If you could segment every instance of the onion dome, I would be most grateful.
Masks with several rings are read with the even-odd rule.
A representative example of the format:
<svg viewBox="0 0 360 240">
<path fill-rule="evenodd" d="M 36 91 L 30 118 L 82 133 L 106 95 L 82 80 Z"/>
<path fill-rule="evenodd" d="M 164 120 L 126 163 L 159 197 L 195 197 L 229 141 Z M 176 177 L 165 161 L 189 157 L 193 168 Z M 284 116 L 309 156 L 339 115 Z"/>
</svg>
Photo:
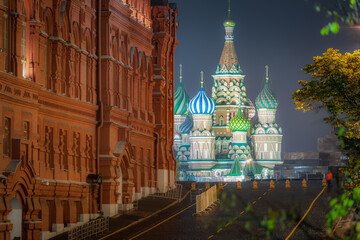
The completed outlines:
<svg viewBox="0 0 360 240">
<path fill-rule="evenodd" d="M 256 99 L 256 100 L 255 104 L 257 109 L 263 109 L 261 108 L 270 109 L 276 109 L 278 105 L 278 101 L 274 94 L 272 92 L 269 86 L 268 67 L 267 65 L 266 67 L 266 81 L 265 85 L 263 89 L 259 94 Z"/>
<path fill-rule="evenodd" d="M 193 127 L 193 122 L 191 118 L 187 115 L 185 120 L 184 121 L 179 127 L 180 132 L 183 134 L 189 134 L 189 133 Z"/>
<path fill-rule="evenodd" d="M 224 22 L 224 24 L 223 22 L 224 27 L 235 27 L 235 23 L 231 18 L 227 18 Z"/>
<path fill-rule="evenodd" d="M 223 24 L 225 28 L 226 27 L 235 27 L 235 22 L 231 19 L 230 14 L 231 11 L 230 6 L 230 2 L 229 0 L 228 11 L 228 16 L 226 20 L 225 20 Z"/>
<path fill-rule="evenodd" d="M 201 87 L 199 92 L 195 97 L 191 99 L 189 107 L 191 113 L 194 114 L 213 114 L 215 110 L 215 104 L 211 98 L 209 98 L 204 90 L 203 85 L 203 73 L 201 70 Z"/>
<path fill-rule="evenodd" d="M 236 115 L 231 119 L 229 123 L 229 127 L 231 131 L 245 131 L 249 130 L 250 126 L 250 121 L 247 119 L 245 117 L 242 112 L 240 108 L 239 109 Z"/>
<path fill-rule="evenodd" d="M 179 85 L 175 93 L 174 104 L 174 114 L 177 115 L 181 115 L 185 114 L 188 110 L 189 99 L 185 91 L 182 86 L 182 66 L 180 63 L 180 80 Z"/>
<path fill-rule="evenodd" d="M 255 115 L 256 112 L 255 107 L 251 100 L 248 98 L 246 98 L 245 106 L 247 106 L 247 114 L 249 119 L 252 119 Z"/>
</svg>

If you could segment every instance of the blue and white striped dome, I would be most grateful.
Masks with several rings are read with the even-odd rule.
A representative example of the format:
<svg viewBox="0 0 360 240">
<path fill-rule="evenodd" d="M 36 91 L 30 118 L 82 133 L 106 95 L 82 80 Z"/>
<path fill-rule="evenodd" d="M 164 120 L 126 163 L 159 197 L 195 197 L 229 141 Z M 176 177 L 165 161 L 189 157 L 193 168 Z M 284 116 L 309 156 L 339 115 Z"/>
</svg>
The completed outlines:
<svg viewBox="0 0 360 240">
<path fill-rule="evenodd" d="M 192 114 L 213 114 L 215 110 L 215 104 L 212 99 L 208 97 L 203 87 L 201 87 L 199 93 L 192 99 L 191 100 L 189 105 L 189 109 Z"/>
</svg>

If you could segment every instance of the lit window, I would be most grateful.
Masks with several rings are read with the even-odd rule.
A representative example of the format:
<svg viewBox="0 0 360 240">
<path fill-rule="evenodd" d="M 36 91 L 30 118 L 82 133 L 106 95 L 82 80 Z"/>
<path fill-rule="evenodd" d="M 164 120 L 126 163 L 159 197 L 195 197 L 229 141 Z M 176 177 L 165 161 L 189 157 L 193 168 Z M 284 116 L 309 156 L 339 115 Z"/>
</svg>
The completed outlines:
<svg viewBox="0 0 360 240">
<path fill-rule="evenodd" d="M 23 78 L 26 78 L 26 24 L 25 22 L 22 26 L 21 31 L 21 56 L 22 70 L 23 70 L 22 74 Z"/>
<path fill-rule="evenodd" d="M 25 139 L 29 139 L 29 123 L 28 121 L 24 121 L 23 128 L 23 132 L 24 130 L 23 134 L 23 138 Z"/>
</svg>

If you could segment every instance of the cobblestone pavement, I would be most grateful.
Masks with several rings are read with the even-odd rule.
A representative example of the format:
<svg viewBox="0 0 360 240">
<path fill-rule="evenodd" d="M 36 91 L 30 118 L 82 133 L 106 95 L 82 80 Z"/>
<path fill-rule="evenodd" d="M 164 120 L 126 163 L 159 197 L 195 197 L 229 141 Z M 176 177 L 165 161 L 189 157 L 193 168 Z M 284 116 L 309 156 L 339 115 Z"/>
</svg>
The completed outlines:
<svg viewBox="0 0 360 240">
<path fill-rule="evenodd" d="M 221 204 L 207 215 L 197 217 L 191 216 L 195 211 L 195 205 L 180 213 L 178 212 L 191 206 L 190 199 L 186 199 L 181 203 L 172 207 L 156 216 L 124 231 L 104 239 L 157 239 L 155 240 L 166 239 L 176 240 L 185 239 L 266 239 L 266 235 L 265 231 L 253 222 L 250 232 L 245 229 L 246 222 L 250 219 L 255 219 L 260 222 L 264 216 L 268 214 L 268 209 L 270 208 L 276 211 L 284 210 L 288 213 L 293 212 L 294 219 L 286 222 L 286 227 L 276 226 L 275 237 L 279 239 L 285 239 L 308 209 L 311 203 L 322 190 L 321 181 L 317 180 L 310 180 L 305 191 L 301 186 L 301 181 L 291 181 L 291 189 L 286 189 L 284 181 L 276 182 L 275 190 L 269 190 L 269 181 L 258 182 L 259 190 L 253 191 L 251 182 L 242 183 L 242 191 L 236 191 L 236 183 L 229 183 L 220 195 Z M 326 190 L 316 201 L 304 220 L 295 231 L 290 239 L 325 239 L 325 215 L 328 211 L 328 199 L 335 196 L 334 191 L 329 192 Z M 251 205 L 253 210 L 253 214 L 244 211 L 248 203 Z M 197 183 L 197 187 L 204 187 L 204 184 Z M 229 221 L 235 217 L 238 218 L 232 223 Z"/>
</svg>

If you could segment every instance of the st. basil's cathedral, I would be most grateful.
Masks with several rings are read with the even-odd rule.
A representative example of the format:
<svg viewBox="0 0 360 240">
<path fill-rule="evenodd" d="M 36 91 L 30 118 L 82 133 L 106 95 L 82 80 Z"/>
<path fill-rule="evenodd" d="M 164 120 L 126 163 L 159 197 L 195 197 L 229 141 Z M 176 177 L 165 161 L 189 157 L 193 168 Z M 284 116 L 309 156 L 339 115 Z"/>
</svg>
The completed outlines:
<svg viewBox="0 0 360 240">
<path fill-rule="evenodd" d="M 245 84 L 245 75 L 240 67 L 234 45 L 234 38 L 233 31 L 236 23 L 231 19 L 229 9 L 229 15 L 224 24 L 226 34 L 224 46 L 216 72 L 212 76 L 214 81 L 210 98 L 204 90 L 203 72 L 201 72 L 200 91 L 190 100 L 184 88 L 182 80 L 182 68 L 180 64 L 180 83 L 175 93 L 174 106 L 174 150 L 177 161 L 177 180 L 187 180 L 206 181 L 226 179 L 227 176 L 237 176 L 241 178 L 249 177 L 262 178 L 273 177 L 273 167 L 277 164 L 282 164 L 281 155 L 282 130 L 275 121 L 275 116 L 278 105 L 278 100 L 272 92 L 269 83 L 269 69 L 266 65 L 266 80 L 265 85 L 255 100 L 255 106 L 247 96 Z M 253 119 L 257 113 L 257 118 Z"/>
</svg>

